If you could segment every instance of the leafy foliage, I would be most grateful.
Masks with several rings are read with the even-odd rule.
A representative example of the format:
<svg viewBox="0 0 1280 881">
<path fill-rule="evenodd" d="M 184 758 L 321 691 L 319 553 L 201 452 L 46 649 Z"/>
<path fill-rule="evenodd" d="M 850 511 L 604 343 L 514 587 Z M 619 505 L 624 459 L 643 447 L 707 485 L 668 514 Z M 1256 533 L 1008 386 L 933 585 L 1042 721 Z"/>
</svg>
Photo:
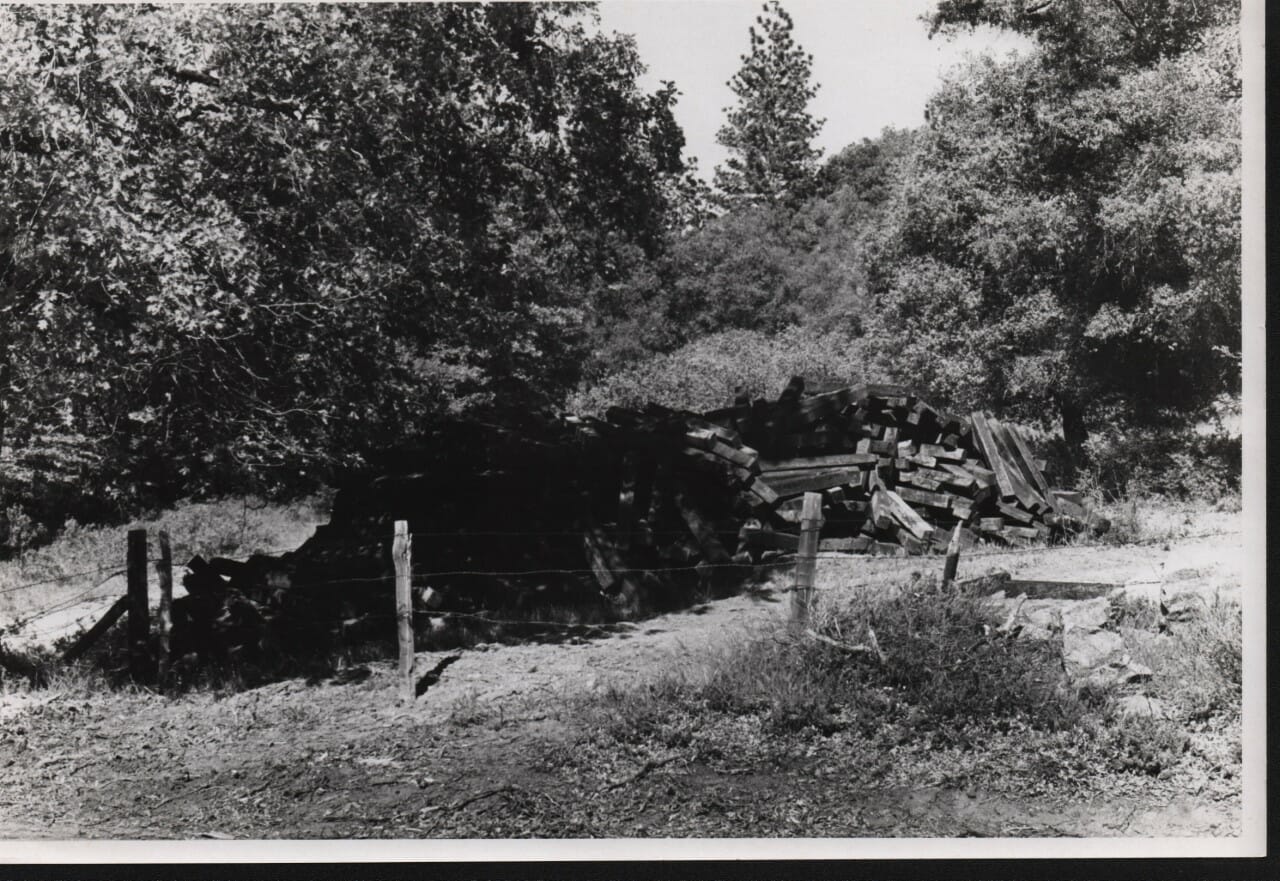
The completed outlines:
<svg viewBox="0 0 1280 881">
<path fill-rule="evenodd" d="M 534 406 L 551 402 L 576 382 L 584 351 L 587 292 L 618 277 L 622 252 L 655 257 L 691 200 L 670 84 L 648 95 L 635 82 L 643 69 L 630 39 L 600 36 L 583 25 L 580 8 L 545 5 L 412 4 L 403 6 L 10 7 L 0 12 L 0 312 L 0 447 L 11 460 L 74 445 L 103 478 L 81 487 L 81 507 L 124 509 L 177 492 L 287 485 L 420 428 L 441 410 L 474 411 L 499 401 Z M 30 483 L 11 474 L 7 493 L 37 498 Z"/>
<path fill-rule="evenodd" d="M 716 174 L 716 184 L 730 205 L 766 203 L 804 196 L 810 188 L 820 152 L 811 146 L 824 121 L 811 117 L 806 107 L 818 90 L 810 81 L 812 58 L 792 39 L 793 20 L 777 0 L 769 0 L 749 31 L 750 53 L 742 57 L 742 67 L 728 84 L 738 99 L 738 105 L 728 110 L 726 124 L 718 131 L 717 140 L 732 153 Z"/>
<path fill-rule="evenodd" d="M 608 374 L 570 398 L 567 406 L 575 412 L 598 413 L 613 405 L 639 407 L 649 402 L 696 411 L 706 411 L 731 404 L 739 391 L 755 397 L 775 398 L 793 376 L 802 375 L 819 382 L 841 385 L 865 381 L 859 341 L 837 331 L 821 334 L 794 325 L 774 335 L 748 330 L 732 330 L 704 336 L 668 354 L 654 356 Z"/>
<path fill-rule="evenodd" d="M 1238 24 L 1235 5 L 1153 2 L 1123 4 L 1051 3 L 1030 16 L 1016 3 L 940 3 L 932 23 L 942 31 L 973 24 L 997 24 L 1031 34 L 1037 50 L 1013 61 L 976 60 L 947 82 L 930 102 L 929 117 L 876 251 L 872 273 L 877 305 L 867 322 L 886 366 L 897 364 L 896 376 L 922 376 L 942 397 L 966 406 L 994 406 L 1027 418 L 1055 412 L 1071 448 L 1083 452 L 1086 436 L 1108 418 L 1139 425 L 1202 418 L 1220 395 L 1239 390 L 1240 312 L 1240 89 Z"/>
</svg>

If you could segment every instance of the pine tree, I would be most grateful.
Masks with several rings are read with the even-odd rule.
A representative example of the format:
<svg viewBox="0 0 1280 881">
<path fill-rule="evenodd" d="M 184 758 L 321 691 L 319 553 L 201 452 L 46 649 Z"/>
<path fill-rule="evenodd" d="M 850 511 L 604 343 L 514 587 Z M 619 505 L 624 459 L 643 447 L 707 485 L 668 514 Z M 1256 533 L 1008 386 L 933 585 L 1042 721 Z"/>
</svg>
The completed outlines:
<svg viewBox="0 0 1280 881">
<path fill-rule="evenodd" d="M 731 156 L 716 170 L 715 183 L 727 203 L 772 203 L 803 195 L 815 176 L 819 152 L 810 145 L 824 122 L 811 116 L 806 107 L 818 90 L 810 81 L 812 58 L 792 39 L 793 20 L 776 0 L 770 0 L 749 31 L 751 53 L 742 57 L 742 67 L 728 84 L 739 100 L 736 107 L 726 109 L 727 121 L 717 134 L 717 142 L 729 149 Z"/>
</svg>

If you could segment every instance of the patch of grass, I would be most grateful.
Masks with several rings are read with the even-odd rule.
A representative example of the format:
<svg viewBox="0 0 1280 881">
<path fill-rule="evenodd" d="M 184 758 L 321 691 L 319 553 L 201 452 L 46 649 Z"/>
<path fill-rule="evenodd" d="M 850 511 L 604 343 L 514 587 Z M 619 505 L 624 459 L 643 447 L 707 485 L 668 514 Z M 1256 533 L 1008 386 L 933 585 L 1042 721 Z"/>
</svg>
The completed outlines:
<svg viewBox="0 0 1280 881">
<path fill-rule="evenodd" d="M 1240 494 L 1228 492 L 1211 504 L 1198 500 L 1182 500 L 1144 492 L 1132 487 L 1129 492 L 1121 496 L 1112 496 L 1099 492 L 1092 493 L 1090 505 L 1095 513 L 1110 520 L 1112 526 L 1100 539 L 1105 542 L 1119 544 L 1142 542 L 1170 541 L 1185 537 L 1240 529 Z"/>
<path fill-rule="evenodd" d="M 250 498 L 240 498 L 184 503 L 150 517 L 115 526 L 85 526 L 70 520 L 51 542 L 16 559 L 0 562 L 0 625 L 72 600 L 122 594 L 122 580 L 110 573 L 124 569 L 126 534 L 132 528 L 147 528 L 152 556 L 158 555 L 156 532 L 165 528 L 170 534 L 175 566 L 180 566 L 194 555 L 240 557 L 295 548 L 309 537 L 316 526 L 328 520 L 328 497 L 319 495 L 289 504 L 266 503 Z M 150 577 L 154 580 L 154 567 L 148 567 Z M 33 582 L 45 582 L 26 588 L 22 587 Z"/>
<path fill-rule="evenodd" d="M 1111 747 L 1111 765 L 1115 770 L 1135 772 L 1154 776 L 1176 765 L 1189 746 L 1190 738 L 1181 728 L 1165 720 L 1147 717 L 1129 717 L 1121 721 L 1111 729 L 1109 740 Z"/>
<path fill-rule="evenodd" d="M 819 609 L 812 622 L 813 632 L 840 645 L 801 635 L 776 633 L 734 645 L 700 663 L 672 671 L 645 686 L 607 693 L 608 733 L 616 740 L 680 745 L 690 737 L 681 717 L 689 712 L 758 717 L 769 734 L 821 736 L 856 724 L 874 728 L 902 721 L 914 737 L 927 735 L 947 741 L 974 723 L 1016 718 L 1044 731 L 1068 728 L 1086 711 L 1074 693 L 1060 687 L 1060 650 L 1050 643 L 1006 639 L 995 632 L 1001 622 L 998 607 L 983 600 L 942 590 L 932 578 L 913 578 L 888 591 L 860 592 L 840 604 Z M 885 660 L 870 649 L 872 629 Z M 853 651 L 839 646 L 863 646 Z"/>
<path fill-rule="evenodd" d="M 1167 633 L 1157 633 L 1149 626 L 1142 629 L 1123 629 L 1127 646 L 1135 660 L 1151 668 L 1154 674 L 1145 691 L 1174 707 L 1179 719 L 1186 721 L 1199 721 L 1221 714 L 1237 717 L 1240 711 L 1242 694 L 1242 628 L 1241 607 L 1238 602 L 1220 599 L 1205 605 L 1202 613 L 1190 621 L 1170 623 Z"/>
</svg>

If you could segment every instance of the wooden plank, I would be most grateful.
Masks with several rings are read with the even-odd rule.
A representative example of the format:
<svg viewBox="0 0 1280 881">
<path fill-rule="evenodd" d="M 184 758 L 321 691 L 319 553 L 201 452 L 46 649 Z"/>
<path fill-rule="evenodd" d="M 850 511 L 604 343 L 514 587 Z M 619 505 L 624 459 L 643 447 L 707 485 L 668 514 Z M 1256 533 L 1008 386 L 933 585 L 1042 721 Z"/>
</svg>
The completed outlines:
<svg viewBox="0 0 1280 881">
<path fill-rule="evenodd" d="M 988 421 L 988 426 L 997 448 L 1008 469 L 1018 499 L 1025 508 L 1034 512 L 1039 512 L 1050 509 L 1050 503 L 1046 502 L 1032 487 L 1023 474 L 1023 469 L 1019 462 L 1019 457 L 1013 448 L 1013 444 L 1004 425 L 994 418 Z"/>
<path fill-rule="evenodd" d="M 811 469 L 824 469 L 857 467 L 872 468 L 878 460 L 877 455 L 868 453 L 845 453 L 824 456 L 798 457 L 779 459 L 759 459 L 760 472 L 766 475 L 776 471 L 791 471 Z"/>
<path fill-rule="evenodd" d="M 899 483 L 908 484 L 923 490 L 932 491 L 939 491 L 942 487 L 942 483 L 938 480 L 931 477 L 929 473 L 925 471 L 915 471 L 911 472 L 901 472 L 899 475 Z"/>
<path fill-rule="evenodd" d="M 1045 581 L 1037 580 L 1009 580 L 1003 588 L 1007 596 L 1014 597 L 1025 594 L 1028 599 L 1048 599 L 1083 600 L 1106 596 L 1116 589 L 1123 588 L 1123 584 L 1094 582 Z"/>
<path fill-rule="evenodd" d="M 942 445 L 925 443 L 920 446 L 920 452 L 924 455 L 932 456 L 937 459 L 954 462 L 961 462 L 965 457 L 965 452 L 960 449 L 950 449 Z"/>
<path fill-rule="evenodd" d="M 1013 505 L 1002 502 L 998 502 L 997 507 L 1003 515 L 1018 521 L 1029 524 L 1034 522 L 1035 518 L 1033 514 Z"/>
<path fill-rule="evenodd" d="M 131 599 L 127 594 L 117 599 L 102 617 L 91 627 L 77 638 L 73 644 L 65 650 L 61 658 L 62 663 L 72 663 L 86 652 L 112 625 L 129 611 Z"/>
<path fill-rule="evenodd" d="M 1005 527 L 1005 522 L 1003 517 L 986 517 L 978 519 L 978 527 L 980 531 L 985 532 L 997 533 Z"/>
<path fill-rule="evenodd" d="M 760 454 L 752 448 L 744 446 L 733 446 L 717 436 L 714 440 L 710 452 L 736 465 L 750 470 L 756 466 Z"/>
<path fill-rule="evenodd" d="M 753 480 L 747 487 L 747 491 L 758 499 L 760 503 L 769 506 L 773 506 L 779 501 L 780 497 L 776 491 L 764 480 L 757 476 Z"/>
<path fill-rule="evenodd" d="M 998 486 L 995 472 L 984 467 L 972 459 L 967 459 L 959 464 L 963 469 L 972 474 L 976 482 L 980 487 L 987 488 Z"/>
<path fill-rule="evenodd" d="M 865 552 L 869 547 L 872 541 L 868 536 L 856 536 L 854 537 L 832 538 L 823 538 L 819 540 L 818 551 L 823 552 L 839 552 L 858 553 Z"/>
<path fill-rule="evenodd" d="M 902 527 L 896 527 L 895 532 L 895 537 L 899 545 L 903 547 L 909 555 L 922 555 L 927 552 L 930 543 L 917 538 L 908 530 Z"/>
<path fill-rule="evenodd" d="M 828 470 L 796 472 L 790 475 L 782 476 L 777 473 L 770 475 L 768 485 L 781 498 L 827 489 L 831 487 L 859 483 L 863 478 L 860 469 L 832 469 Z"/>
<path fill-rule="evenodd" d="M 1054 502 L 1049 492 L 1049 488 L 1043 476 L 1032 464 L 1029 451 L 1014 427 L 1005 423 L 998 423 L 992 420 L 992 428 L 996 431 L 997 440 L 1029 491 L 1033 492 L 1039 505 L 1037 510 L 1053 510 Z"/>
<path fill-rule="evenodd" d="M 749 549 L 768 550 L 794 551 L 798 550 L 798 536 L 787 533 L 755 527 L 743 527 L 739 534 L 740 543 Z"/>
<path fill-rule="evenodd" d="M 1017 454 L 1020 466 L 1022 466 L 1025 474 L 1030 480 L 1033 487 L 1041 496 L 1047 502 L 1052 506 L 1056 501 L 1042 471 L 1042 467 L 1034 457 L 1026 441 L 1018 427 L 1012 424 L 1004 426 Z"/>
<path fill-rule="evenodd" d="M 701 450 L 710 451 L 714 445 L 716 440 L 716 436 L 715 432 L 709 429 L 693 429 L 685 433 L 684 440 L 686 444 Z"/>
<path fill-rule="evenodd" d="M 1017 499 L 1017 494 L 1007 465 L 1003 460 L 985 416 L 978 411 L 970 415 L 974 428 L 974 436 L 980 451 L 987 464 L 994 473 L 1002 497 L 1006 499 Z"/>
<path fill-rule="evenodd" d="M 977 477 L 972 473 L 961 465 L 949 462 L 940 463 L 940 467 L 955 478 L 953 484 L 961 488 L 970 488 L 975 486 L 978 482 Z"/>
<path fill-rule="evenodd" d="M 899 487 L 898 494 L 903 500 L 945 510 L 950 509 L 951 496 L 944 493 L 933 492 L 905 487 Z"/>
<path fill-rule="evenodd" d="M 1010 538 L 1029 540 L 1039 540 L 1042 536 L 1041 532 L 1033 528 L 1025 527 L 1006 526 L 1001 531 L 1001 535 Z"/>
<path fill-rule="evenodd" d="M 877 500 L 880 512 L 921 539 L 929 539 L 932 535 L 935 529 L 920 517 L 907 503 L 903 494 L 909 490 L 898 492 L 887 489 L 878 489 L 872 497 L 873 517 L 877 509 Z M 876 516 L 877 526 L 880 518 Z"/>
</svg>

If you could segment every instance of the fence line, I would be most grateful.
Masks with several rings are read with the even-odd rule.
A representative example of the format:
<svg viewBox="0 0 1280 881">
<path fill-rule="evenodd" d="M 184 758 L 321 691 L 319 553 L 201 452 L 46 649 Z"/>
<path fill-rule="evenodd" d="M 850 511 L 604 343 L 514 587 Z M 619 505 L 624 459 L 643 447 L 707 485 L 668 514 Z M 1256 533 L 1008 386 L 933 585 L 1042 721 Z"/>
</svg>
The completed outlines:
<svg viewBox="0 0 1280 881">
<path fill-rule="evenodd" d="M 1229 529 L 1179 536 L 1147 539 L 1125 542 L 1105 542 L 1031 546 L 965 552 L 964 560 L 1032 554 L 1040 554 L 1079 549 L 1119 549 L 1185 541 L 1217 536 L 1241 534 L 1241 529 Z M 414 578 L 475 576 L 498 577 L 539 576 L 555 574 L 590 575 L 595 571 L 588 568 L 548 568 L 524 570 L 446 570 L 434 572 L 414 571 Z M 818 559 L 825 561 L 837 560 L 848 563 L 874 564 L 917 565 L 923 560 L 942 556 L 942 553 L 910 556 L 820 551 Z M 794 559 L 789 556 L 786 560 L 760 563 L 730 563 L 664 567 L 630 567 L 610 570 L 620 574 L 652 572 L 704 571 L 718 569 L 739 569 L 794 565 Z M 111 574 L 91 589 L 90 593 L 115 576 L 125 574 L 125 569 L 117 566 L 103 566 L 96 568 L 0 588 L 0 595 L 46 585 L 63 583 L 106 572 Z M 297 586 L 315 586 L 343 583 L 369 583 L 393 579 L 389 574 L 382 576 L 342 578 L 307 582 Z M 389 543 L 361 545 L 340 550 L 390 550 Z M 453 536 L 484 535 L 490 533 L 411 533 L 415 536 Z M 265 555 L 293 552 L 296 548 L 254 552 Z M 509 533 L 492 533 L 492 535 L 543 535 L 560 533 Z M 147 558 L 148 565 L 161 562 L 160 558 Z M 582 535 L 583 531 L 563 534 Z M 672 534 L 688 535 L 687 531 Z M 795 552 L 782 552 L 791 555 Z"/>
</svg>

